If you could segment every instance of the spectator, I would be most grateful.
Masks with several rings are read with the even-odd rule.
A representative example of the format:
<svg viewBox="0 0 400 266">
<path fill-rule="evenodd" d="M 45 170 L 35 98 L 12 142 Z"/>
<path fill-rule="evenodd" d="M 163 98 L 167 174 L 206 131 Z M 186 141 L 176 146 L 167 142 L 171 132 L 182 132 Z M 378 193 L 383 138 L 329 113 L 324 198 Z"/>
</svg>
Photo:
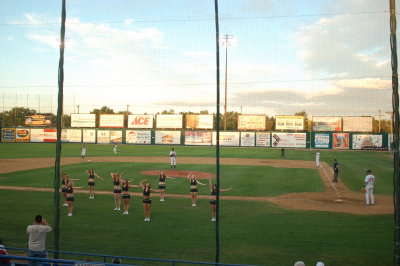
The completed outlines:
<svg viewBox="0 0 400 266">
<path fill-rule="evenodd" d="M 4 246 L 3 245 L 3 241 L 0 237 L 0 255 L 8 255 L 8 254 Z M 0 259 L 0 266 L 7 266 L 11 265 L 10 263 L 10 259 L 2 258 L 4 259 Z"/>
<path fill-rule="evenodd" d="M 112 263 L 115 264 L 121 264 L 121 259 L 117 257 L 115 258 L 113 258 Z"/>
<path fill-rule="evenodd" d="M 295 262 L 294 266 L 305 266 L 305 263 L 302 261 L 299 261 Z"/>
<path fill-rule="evenodd" d="M 322 262 L 317 262 L 316 266 L 324 266 L 326 265 Z"/>
<path fill-rule="evenodd" d="M 46 237 L 46 233 L 51 232 L 52 228 L 41 215 L 36 215 L 35 219 L 34 224 L 27 227 L 27 234 L 29 234 L 28 251 L 28 256 L 31 257 L 47 258 L 47 252 L 45 246 Z M 29 261 L 28 266 L 38 265 L 42 265 L 42 262 Z"/>
</svg>

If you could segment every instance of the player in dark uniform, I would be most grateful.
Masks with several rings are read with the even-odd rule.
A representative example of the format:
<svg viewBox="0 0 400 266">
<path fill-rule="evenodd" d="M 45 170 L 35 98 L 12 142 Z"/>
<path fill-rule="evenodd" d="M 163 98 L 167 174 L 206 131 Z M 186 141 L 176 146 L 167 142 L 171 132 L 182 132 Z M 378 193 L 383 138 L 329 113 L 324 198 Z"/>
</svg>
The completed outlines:
<svg viewBox="0 0 400 266">
<path fill-rule="evenodd" d="M 192 174 L 188 174 L 188 176 L 187 177 L 190 183 L 190 188 L 192 203 L 192 207 L 195 207 L 197 204 L 197 195 L 198 191 L 197 184 L 202 185 L 206 185 L 197 180 L 196 176 Z"/>
<path fill-rule="evenodd" d="M 129 181 L 126 179 L 122 179 L 122 197 L 124 204 L 124 213 L 122 214 L 128 214 L 130 203 L 130 199 L 131 197 L 129 192 L 129 188 L 137 188 L 141 186 L 137 185 L 131 185 L 128 183 L 133 181 Z"/>
<path fill-rule="evenodd" d="M 213 184 L 212 183 L 210 178 L 209 181 L 209 182 L 211 194 L 211 198 L 210 202 L 212 213 L 212 217 L 211 221 L 216 221 L 216 214 L 217 198 L 217 194 L 218 188 L 217 190 L 217 185 Z M 225 192 L 230 190 L 233 188 L 230 188 L 226 189 L 220 189 L 219 192 Z"/>
<path fill-rule="evenodd" d="M 339 174 L 339 164 L 335 158 L 334 160 L 333 169 L 334 173 L 334 177 L 333 182 L 338 182 Z"/>
<path fill-rule="evenodd" d="M 143 190 L 143 202 L 144 214 L 145 218 L 144 221 L 150 221 L 151 211 L 151 202 L 150 193 L 153 192 L 159 192 L 159 190 L 157 190 L 151 189 L 151 184 L 148 182 L 146 182 L 143 186 L 143 182 L 148 181 L 145 179 L 139 183 L 140 186 Z"/>
<path fill-rule="evenodd" d="M 87 176 L 88 174 L 88 179 L 89 195 L 89 199 L 94 199 L 94 192 L 95 180 L 94 182 L 95 177 L 99 178 L 99 179 L 103 180 L 103 178 L 96 174 L 94 170 L 92 169 L 88 170 L 86 170 Z"/>
<path fill-rule="evenodd" d="M 175 179 L 174 177 L 170 177 L 166 176 L 164 172 L 160 172 L 159 179 L 159 184 L 158 188 L 160 192 L 160 201 L 165 201 L 165 197 L 166 183 L 165 183 L 167 178 L 171 179 Z"/>
</svg>

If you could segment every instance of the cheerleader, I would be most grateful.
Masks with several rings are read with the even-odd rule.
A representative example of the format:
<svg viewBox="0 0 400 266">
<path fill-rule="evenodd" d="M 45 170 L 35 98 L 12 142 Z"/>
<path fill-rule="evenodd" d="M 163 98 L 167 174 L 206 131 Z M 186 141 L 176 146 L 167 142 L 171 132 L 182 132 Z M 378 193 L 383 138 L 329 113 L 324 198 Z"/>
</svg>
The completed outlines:
<svg viewBox="0 0 400 266">
<path fill-rule="evenodd" d="M 166 180 L 167 178 L 172 179 L 176 179 L 173 177 L 169 177 L 164 174 L 164 172 L 160 172 L 159 179 L 159 186 L 158 186 L 160 193 L 160 201 L 165 201 L 165 196 L 166 184 Z"/>
<path fill-rule="evenodd" d="M 88 179 L 89 195 L 89 199 L 94 199 L 94 195 L 95 177 L 99 178 L 99 179 L 103 180 L 103 178 L 96 174 L 94 170 L 92 169 L 88 170 L 86 170 L 87 176 L 88 174 Z"/>
<path fill-rule="evenodd" d="M 133 180 L 129 181 L 126 179 L 122 179 L 122 197 L 124 204 L 124 213 L 122 214 L 128 214 L 130 203 L 130 201 L 131 197 L 129 192 L 129 188 L 138 188 L 141 186 L 137 185 L 129 185 L 129 182 L 133 182 L 131 181 Z"/>
<path fill-rule="evenodd" d="M 212 217 L 211 221 L 216 221 L 216 216 L 217 198 L 217 192 L 218 190 L 217 185 L 211 183 L 211 179 L 209 179 L 209 182 L 211 194 L 211 198 L 210 202 L 212 213 Z M 219 189 L 219 193 L 224 192 L 231 190 L 233 188 L 230 188 L 226 189 Z"/>
<path fill-rule="evenodd" d="M 140 186 L 143 190 L 143 202 L 144 214 L 145 218 L 144 221 L 150 221 L 151 211 L 151 202 L 150 193 L 153 192 L 159 192 L 159 190 L 157 190 L 151 189 L 151 184 L 148 182 L 147 181 L 144 185 L 143 183 L 147 180 L 145 179 L 139 183 Z"/>
<path fill-rule="evenodd" d="M 80 189 L 84 187 L 74 187 L 74 183 L 73 181 L 69 181 L 67 185 L 67 189 L 66 194 L 67 192 L 66 199 L 68 203 L 68 215 L 66 216 L 72 216 L 73 209 L 74 197 L 74 189 Z"/>
<path fill-rule="evenodd" d="M 120 210 L 121 200 L 121 186 L 120 186 L 122 179 L 122 174 L 120 173 L 111 173 L 111 177 L 113 182 L 114 187 L 113 191 L 114 193 L 115 209 L 113 210 Z"/>
<path fill-rule="evenodd" d="M 67 186 L 70 180 L 71 181 L 79 181 L 79 179 L 75 179 L 69 178 L 69 175 L 63 172 L 62 173 L 61 179 L 62 187 L 62 192 L 64 201 L 63 206 L 68 206 L 68 203 L 66 199 L 67 193 Z"/>
<path fill-rule="evenodd" d="M 192 207 L 195 207 L 197 204 L 197 195 L 198 191 L 197 184 L 202 185 L 206 185 L 197 180 L 196 176 L 192 174 L 188 174 L 188 176 L 187 177 L 190 183 L 190 188 L 192 203 Z"/>
</svg>

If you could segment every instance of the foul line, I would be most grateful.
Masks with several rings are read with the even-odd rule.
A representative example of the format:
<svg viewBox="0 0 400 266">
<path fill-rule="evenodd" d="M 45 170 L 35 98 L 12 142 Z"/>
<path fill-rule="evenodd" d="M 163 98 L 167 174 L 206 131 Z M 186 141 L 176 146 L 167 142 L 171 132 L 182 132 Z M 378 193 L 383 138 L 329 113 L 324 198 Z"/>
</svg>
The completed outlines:
<svg viewBox="0 0 400 266">
<path fill-rule="evenodd" d="M 322 167 L 323 170 L 327 179 L 331 185 L 334 189 L 337 197 L 340 198 L 341 196 L 337 189 L 331 180 L 328 176 L 326 171 L 324 167 Z M 333 172 L 331 168 L 330 168 L 332 172 Z"/>
</svg>

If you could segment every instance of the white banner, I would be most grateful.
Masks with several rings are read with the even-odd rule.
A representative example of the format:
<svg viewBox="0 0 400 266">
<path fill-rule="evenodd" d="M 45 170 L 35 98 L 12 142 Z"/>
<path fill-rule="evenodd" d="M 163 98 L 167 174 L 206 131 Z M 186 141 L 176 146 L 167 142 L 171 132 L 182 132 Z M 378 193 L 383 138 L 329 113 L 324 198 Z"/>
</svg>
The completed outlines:
<svg viewBox="0 0 400 266">
<path fill-rule="evenodd" d="M 381 148 L 383 144 L 383 140 L 382 135 L 378 135 L 358 134 L 353 134 L 352 137 L 352 149 L 372 149 Z"/>
<path fill-rule="evenodd" d="M 277 115 L 276 118 L 276 130 L 303 130 L 304 128 L 304 117 L 302 116 L 289 116 Z"/>
<path fill-rule="evenodd" d="M 265 130 L 266 128 L 266 119 L 265 115 L 239 115 L 238 118 L 238 130 Z"/>
<path fill-rule="evenodd" d="M 82 142 L 82 130 L 80 129 L 63 129 L 61 133 L 61 141 L 64 142 Z"/>
<path fill-rule="evenodd" d="M 181 132 L 182 131 L 156 131 L 155 134 L 155 144 L 180 144 Z"/>
<path fill-rule="evenodd" d="M 219 134 L 220 140 L 220 145 L 223 146 L 239 146 L 240 138 L 240 132 L 220 132 L 220 136 Z M 216 132 L 213 132 L 213 139 L 212 144 L 215 145 L 216 145 Z"/>
<path fill-rule="evenodd" d="M 191 115 L 187 114 L 186 117 L 186 128 L 191 129 L 212 129 L 213 127 L 213 115 Z"/>
<path fill-rule="evenodd" d="M 313 131 L 334 131 L 338 132 L 342 131 L 341 122 L 341 117 L 313 117 L 312 119 L 312 123 Z"/>
<path fill-rule="evenodd" d="M 57 130 L 55 129 L 36 129 L 32 128 L 31 131 L 31 142 L 56 142 L 57 138 Z"/>
<path fill-rule="evenodd" d="M 305 133 L 287 133 L 273 132 L 272 135 L 272 146 L 275 147 L 299 148 L 305 148 L 306 146 L 306 140 L 307 134 Z"/>
<path fill-rule="evenodd" d="M 373 121 L 372 117 L 342 117 L 343 123 L 343 131 L 348 132 L 372 132 L 372 127 Z"/>
<path fill-rule="evenodd" d="M 123 128 L 124 126 L 124 115 L 122 114 L 100 114 L 99 127 L 110 128 Z"/>
<path fill-rule="evenodd" d="M 84 128 L 84 127 L 95 128 L 96 115 L 94 114 L 71 114 L 71 127 L 75 127 Z"/>
<path fill-rule="evenodd" d="M 83 129 L 83 143 L 95 143 L 96 141 L 96 130 L 92 129 Z"/>
<path fill-rule="evenodd" d="M 129 115 L 128 118 L 128 128 L 135 128 L 152 129 L 153 127 L 153 120 L 154 116 L 152 115 Z"/>
<path fill-rule="evenodd" d="M 270 142 L 270 138 L 271 134 L 269 133 L 261 132 L 257 132 L 256 135 L 256 146 L 269 147 L 271 146 Z"/>
<path fill-rule="evenodd" d="M 156 118 L 156 128 L 160 128 L 181 129 L 182 127 L 182 115 L 157 115 Z"/>
<path fill-rule="evenodd" d="M 185 145 L 206 145 L 208 146 L 212 144 L 212 132 L 210 131 L 185 131 Z"/>
<path fill-rule="evenodd" d="M 110 131 L 108 130 L 98 130 L 97 133 L 97 143 L 103 144 L 107 144 L 110 143 Z"/>
<path fill-rule="evenodd" d="M 255 132 L 241 132 L 240 137 L 241 135 L 241 146 L 254 147 L 255 145 Z"/>
<path fill-rule="evenodd" d="M 330 134 L 326 133 L 316 133 L 314 136 L 314 147 L 317 148 L 329 148 L 330 138 Z"/>
<path fill-rule="evenodd" d="M 151 144 L 151 131 L 147 131 L 131 130 L 127 130 L 126 133 L 126 143 L 137 144 Z"/>
<path fill-rule="evenodd" d="M 110 143 L 122 143 L 122 131 L 111 130 L 109 136 L 110 134 Z"/>
</svg>

